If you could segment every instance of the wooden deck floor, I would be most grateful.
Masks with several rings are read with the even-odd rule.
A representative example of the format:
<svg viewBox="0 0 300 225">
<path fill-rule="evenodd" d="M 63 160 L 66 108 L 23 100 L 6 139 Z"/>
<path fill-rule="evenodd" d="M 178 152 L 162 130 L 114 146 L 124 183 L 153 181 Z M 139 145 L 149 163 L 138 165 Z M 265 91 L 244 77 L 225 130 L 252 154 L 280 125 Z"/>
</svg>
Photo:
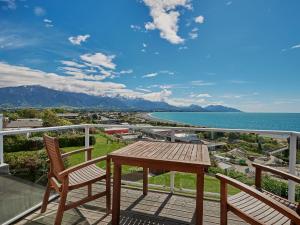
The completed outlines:
<svg viewBox="0 0 300 225">
<path fill-rule="evenodd" d="M 194 198 L 181 196 L 158 192 L 151 192 L 151 190 L 147 196 L 142 196 L 142 191 L 134 189 L 128 189 L 123 187 L 121 196 L 121 220 L 120 224 L 125 225 L 174 225 L 193 224 L 194 220 L 195 200 Z M 106 225 L 111 224 L 111 214 L 107 215 L 105 212 L 105 197 L 104 197 L 74 209 L 66 211 L 63 218 L 63 224 L 81 224 Z M 54 224 L 54 220 L 58 204 L 57 202 L 53 202 L 48 205 L 47 211 L 42 215 L 38 210 L 16 224 L 21 225 L 26 224 L 30 225 L 49 224 Z M 219 224 L 219 203 L 214 201 L 204 201 L 204 224 L 211 225 Z M 70 192 L 69 199 L 70 201 L 77 200 L 82 196 L 86 195 L 87 191 L 84 189 Z M 229 217 L 229 224 L 247 224 L 234 215 L 230 214 Z M 97 184 L 97 188 L 102 189 L 103 186 Z"/>
</svg>

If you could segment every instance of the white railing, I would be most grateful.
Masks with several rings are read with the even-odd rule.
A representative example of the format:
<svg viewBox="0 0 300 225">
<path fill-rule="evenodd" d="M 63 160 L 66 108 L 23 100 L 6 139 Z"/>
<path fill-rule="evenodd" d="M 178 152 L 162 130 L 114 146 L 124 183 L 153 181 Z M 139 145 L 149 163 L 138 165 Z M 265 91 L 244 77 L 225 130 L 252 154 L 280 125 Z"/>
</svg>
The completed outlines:
<svg viewBox="0 0 300 225">
<path fill-rule="evenodd" d="M 158 129 L 167 129 L 172 130 L 171 141 L 175 141 L 174 130 L 189 131 L 201 131 L 218 132 L 222 132 L 251 133 L 263 135 L 277 135 L 285 138 L 289 138 L 290 142 L 289 155 L 289 173 L 295 174 L 296 170 L 296 164 L 297 142 L 297 137 L 300 137 L 300 132 L 288 131 L 261 130 L 237 129 L 210 128 L 188 127 L 183 127 L 151 126 L 120 125 L 96 124 L 86 124 L 63 126 L 24 129 L 12 130 L 2 130 L 2 117 L 0 114 L 0 166 L 4 163 L 3 150 L 3 136 L 12 135 L 31 133 L 42 132 L 55 131 L 75 129 L 84 129 L 85 133 L 85 147 L 89 147 L 89 128 L 95 128 L 120 127 L 127 128 L 135 130 Z M 288 197 L 290 201 L 294 201 L 295 191 L 295 184 L 293 181 L 289 181 Z M 174 190 L 174 183 L 175 172 L 170 172 L 170 189 L 172 193 Z"/>
</svg>

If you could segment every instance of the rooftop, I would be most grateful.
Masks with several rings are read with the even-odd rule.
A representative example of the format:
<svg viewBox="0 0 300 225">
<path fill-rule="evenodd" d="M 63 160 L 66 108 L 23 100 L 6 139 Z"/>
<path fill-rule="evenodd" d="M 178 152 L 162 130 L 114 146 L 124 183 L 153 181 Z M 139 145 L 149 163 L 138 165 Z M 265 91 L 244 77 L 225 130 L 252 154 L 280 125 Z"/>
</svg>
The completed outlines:
<svg viewBox="0 0 300 225">
<path fill-rule="evenodd" d="M 31 118 L 29 119 L 18 119 L 14 121 L 10 121 L 6 126 L 6 128 L 35 128 L 42 127 L 43 125 L 43 121 L 40 119 Z"/>
</svg>

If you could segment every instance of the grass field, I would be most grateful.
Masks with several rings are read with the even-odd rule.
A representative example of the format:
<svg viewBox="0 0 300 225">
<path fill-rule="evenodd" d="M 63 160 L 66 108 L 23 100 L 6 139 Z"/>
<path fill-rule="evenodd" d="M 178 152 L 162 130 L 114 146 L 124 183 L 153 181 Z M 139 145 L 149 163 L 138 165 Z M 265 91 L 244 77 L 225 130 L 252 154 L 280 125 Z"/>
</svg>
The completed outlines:
<svg viewBox="0 0 300 225">
<path fill-rule="evenodd" d="M 121 143 L 107 141 L 107 136 L 100 134 L 95 135 L 96 139 L 96 144 L 94 145 L 94 149 L 92 155 L 93 158 L 105 155 L 126 145 Z M 175 180 L 175 187 L 178 188 L 195 189 L 196 183 L 195 175 L 186 173 L 176 173 Z M 211 176 L 205 176 L 205 191 L 207 192 L 220 193 L 220 185 L 219 180 Z M 162 185 L 169 186 L 170 184 L 170 176 L 168 172 L 164 174 L 150 177 L 149 179 L 149 183 Z M 70 167 L 71 166 L 75 165 L 84 161 L 84 153 L 80 153 L 69 157 L 68 163 Z M 129 173 L 137 169 L 127 166 L 122 166 L 122 173 Z M 239 190 L 229 186 L 228 191 L 230 195 L 237 193 Z M 81 148 L 79 147 L 67 147 L 62 150 L 66 152 Z M 100 163 L 100 167 L 105 168 L 105 162 Z"/>
</svg>

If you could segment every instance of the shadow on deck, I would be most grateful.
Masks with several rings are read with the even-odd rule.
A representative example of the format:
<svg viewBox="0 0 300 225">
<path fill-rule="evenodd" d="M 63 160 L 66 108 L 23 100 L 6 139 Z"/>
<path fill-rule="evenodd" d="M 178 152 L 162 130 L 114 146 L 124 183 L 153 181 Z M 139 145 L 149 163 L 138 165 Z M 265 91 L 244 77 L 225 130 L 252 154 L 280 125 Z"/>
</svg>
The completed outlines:
<svg viewBox="0 0 300 225">
<path fill-rule="evenodd" d="M 194 224 L 195 199 L 194 198 L 158 192 L 152 192 L 151 190 L 147 196 L 142 196 L 142 191 L 135 189 L 129 189 L 123 187 L 121 197 L 121 219 L 120 224 L 125 225 L 159 225 L 175 225 Z M 67 210 L 64 215 L 62 224 L 81 224 L 106 225 L 111 224 L 111 214 L 107 215 L 105 212 L 105 197 L 88 203 L 75 209 Z M 54 224 L 58 202 L 53 202 L 48 205 L 47 213 L 41 214 L 38 210 L 17 223 L 18 225 L 25 224 L 29 225 L 48 224 Z M 219 203 L 214 201 L 204 201 L 204 224 L 206 225 L 219 224 L 219 215 L 220 217 Z M 67 198 L 71 201 L 80 199 L 82 196 L 87 194 L 87 190 L 81 188 L 80 190 L 72 191 Z M 247 224 L 233 214 L 229 214 L 229 219 L 228 224 Z M 98 189 L 103 189 L 103 186 L 96 184 Z"/>
</svg>

